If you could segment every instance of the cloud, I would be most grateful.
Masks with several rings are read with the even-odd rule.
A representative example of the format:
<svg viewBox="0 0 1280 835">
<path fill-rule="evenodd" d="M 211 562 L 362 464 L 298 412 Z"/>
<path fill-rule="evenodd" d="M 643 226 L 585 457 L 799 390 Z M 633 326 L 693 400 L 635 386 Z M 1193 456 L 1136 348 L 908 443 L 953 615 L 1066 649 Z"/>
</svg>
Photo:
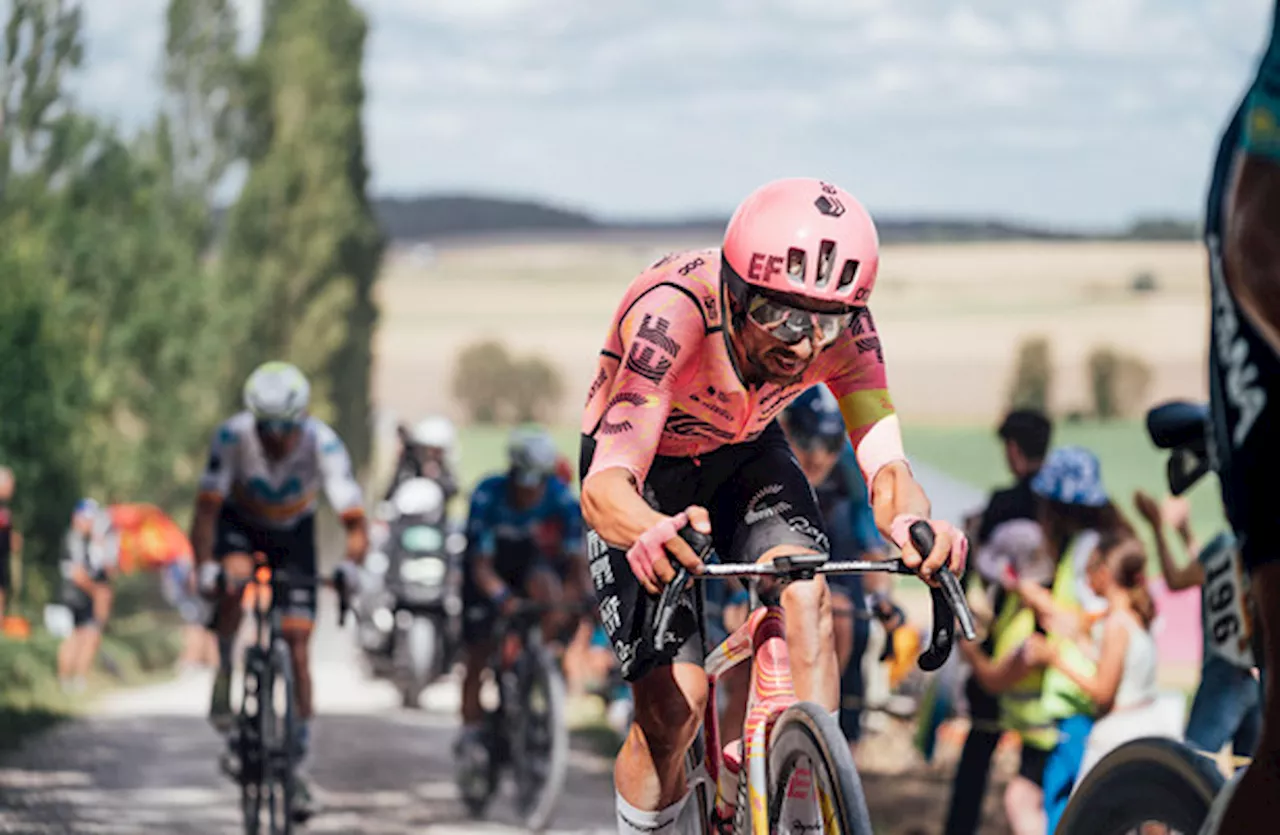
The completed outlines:
<svg viewBox="0 0 1280 835">
<path fill-rule="evenodd" d="M 1114 224 L 1141 210 L 1193 214 L 1199 206 L 1217 132 L 1246 84 L 1261 48 L 1272 3 L 1260 0 L 1069 0 L 1047 5 L 1005 0 L 661 0 L 631 3 L 558 0 L 364 0 L 371 27 L 366 56 L 368 146 L 375 189 L 398 193 L 460 189 L 538 196 L 616 216 L 727 210 L 759 181 L 796 172 L 820 173 L 856 190 L 875 211 L 937 211 L 1026 216 L 1060 223 Z M 78 85 L 83 100 L 126 124 L 140 124 L 154 106 L 164 0 L 112 0 L 89 8 L 89 67 Z"/>
</svg>

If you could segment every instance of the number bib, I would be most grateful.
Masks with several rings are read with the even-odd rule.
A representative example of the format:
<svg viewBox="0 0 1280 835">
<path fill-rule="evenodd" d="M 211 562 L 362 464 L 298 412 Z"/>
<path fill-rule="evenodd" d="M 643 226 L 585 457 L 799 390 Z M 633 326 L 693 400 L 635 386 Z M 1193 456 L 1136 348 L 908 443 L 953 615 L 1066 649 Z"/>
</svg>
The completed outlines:
<svg viewBox="0 0 1280 835">
<path fill-rule="evenodd" d="M 1256 663 L 1252 647 L 1253 624 L 1248 602 L 1248 583 L 1235 538 L 1223 532 L 1204 547 L 1199 556 L 1205 574 L 1201 603 L 1205 651 L 1214 653 L 1234 665 L 1246 669 L 1252 668 Z"/>
</svg>

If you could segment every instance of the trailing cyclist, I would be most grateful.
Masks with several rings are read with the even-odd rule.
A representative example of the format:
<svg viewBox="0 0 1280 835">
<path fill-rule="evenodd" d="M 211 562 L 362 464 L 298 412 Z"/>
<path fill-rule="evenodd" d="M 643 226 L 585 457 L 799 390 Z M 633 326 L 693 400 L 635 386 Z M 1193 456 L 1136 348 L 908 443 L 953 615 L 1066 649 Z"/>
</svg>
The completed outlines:
<svg viewBox="0 0 1280 835">
<path fill-rule="evenodd" d="M 512 431 L 507 446 L 508 470 L 483 480 L 472 493 L 467 528 L 467 553 L 463 570 L 463 634 L 465 670 L 461 694 L 462 731 L 456 745 L 460 761 L 471 761 L 473 753 L 487 749 L 483 734 L 484 713 L 480 700 L 481 676 L 494 649 L 493 625 L 497 614 L 511 612 L 521 599 L 548 604 L 581 600 L 587 593 L 586 561 L 583 555 L 582 520 L 579 504 L 565 484 L 554 474 L 558 455 L 552 437 L 540 427 L 524 426 Z M 543 616 L 543 634 L 553 643 L 562 635 L 570 635 L 578 620 L 553 610 Z"/>
<path fill-rule="evenodd" d="M 779 555 L 827 552 L 829 544 L 815 496 L 774 418 L 812 384 L 826 383 L 836 397 L 867 482 L 878 528 L 902 549 L 905 562 L 928 577 L 945 564 L 962 573 L 968 543 L 945 522 L 932 521 L 936 544 L 923 563 L 906 534 L 913 522 L 930 517 L 930 503 L 909 469 L 887 387 L 880 341 L 867 305 L 879 266 L 878 237 L 872 220 L 854 196 L 833 185 L 807 178 L 771 182 L 750 195 L 732 216 L 721 249 L 684 252 L 665 257 L 636 277 L 616 310 L 587 399 L 581 448 L 582 502 L 600 617 L 635 697 L 635 719 L 614 767 L 619 832 L 692 831 L 684 764 L 704 712 L 708 686 L 702 666 L 703 626 L 691 592 L 684 590 L 665 651 L 655 652 L 647 632 L 659 590 L 675 576 L 674 562 L 699 573 L 703 562 L 680 534 L 687 526 L 712 538 L 719 557 L 734 562 L 771 560 Z M 781 594 L 796 694 L 835 713 L 839 703 L 839 677 L 828 587 L 818 578 L 788 585 Z"/>
<path fill-rule="evenodd" d="M 232 723 L 230 691 L 233 642 L 242 617 L 241 594 L 254 569 L 254 553 L 262 553 L 272 565 L 301 576 L 317 576 L 315 512 L 321 490 L 346 529 L 345 558 L 338 570 L 354 595 L 368 540 L 361 488 L 354 477 L 346 446 L 328 425 L 308 413 L 310 385 L 299 369 L 285 362 L 267 362 L 250 374 L 243 388 L 245 410 L 226 420 L 215 432 L 199 488 L 191 537 L 203 592 L 218 599 L 213 624 L 218 639 L 219 665 L 211 697 L 210 720 L 223 733 Z M 316 589 L 310 585 L 292 589 L 288 600 L 273 603 L 282 609 L 284 635 L 292 656 L 297 697 L 296 750 L 300 764 L 308 752 L 313 704 L 308 647 L 316 613 Z M 299 778 L 295 793 L 298 815 L 311 812 L 311 795 L 305 781 Z"/>
<path fill-rule="evenodd" d="M 1204 233 L 1209 255 L 1212 309 L 1210 348 L 1210 399 L 1213 416 L 1210 456 L 1218 473 L 1225 510 L 1239 544 L 1261 623 L 1265 658 L 1258 659 L 1265 676 L 1262 734 L 1253 761 L 1222 812 L 1218 833 L 1244 832 L 1261 820 L 1274 820 L 1280 784 L 1280 684 L 1275 677 L 1280 665 L 1280 516 L 1276 511 L 1274 481 L 1280 462 L 1280 435 L 1275 430 L 1280 399 L 1280 4 L 1273 4 L 1271 33 L 1255 79 L 1222 138 L 1211 182 Z"/>
<path fill-rule="evenodd" d="M 879 559 L 885 548 L 872 520 L 870 535 L 859 521 L 870 514 L 859 472 L 848 472 L 842 453 L 850 445 L 838 404 L 825 386 L 811 387 L 785 409 L 780 419 L 801 469 L 813 487 L 825 524 L 833 560 Z M 864 660 L 874 629 L 882 633 L 874 643 L 886 647 L 878 661 L 883 660 L 891 649 L 893 632 L 906 621 L 904 613 L 891 602 L 892 576 L 887 574 L 846 574 L 829 577 L 837 658 L 841 679 L 840 727 L 853 749 L 861 737 L 866 685 L 864 678 Z M 736 726 L 726 720 L 726 727 Z"/>
</svg>

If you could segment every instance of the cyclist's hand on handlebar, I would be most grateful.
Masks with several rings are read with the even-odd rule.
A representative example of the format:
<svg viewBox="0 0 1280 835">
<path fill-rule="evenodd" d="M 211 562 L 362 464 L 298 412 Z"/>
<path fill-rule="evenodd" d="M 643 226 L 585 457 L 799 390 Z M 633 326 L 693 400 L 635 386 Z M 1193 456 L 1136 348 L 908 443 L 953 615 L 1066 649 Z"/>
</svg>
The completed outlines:
<svg viewBox="0 0 1280 835">
<path fill-rule="evenodd" d="M 891 537 L 901 550 L 904 565 L 918 573 L 921 578 L 932 583 L 936 582 L 933 576 L 939 568 L 948 567 L 957 578 L 963 577 L 968 551 L 968 538 L 948 522 L 941 520 L 924 520 L 920 517 L 909 514 L 901 514 L 894 518 L 891 527 Z M 926 521 L 934 532 L 934 544 L 929 554 L 923 556 L 917 552 L 909 533 L 910 528 L 916 521 Z"/>
<path fill-rule="evenodd" d="M 698 532 L 709 535 L 711 531 L 709 515 L 706 509 L 696 506 L 691 506 L 684 511 L 669 517 L 664 516 L 641 535 L 627 551 L 628 562 L 633 572 L 644 588 L 651 594 L 659 594 L 663 586 L 671 581 L 677 573 L 670 556 L 694 574 L 702 573 L 704 566 L 698 554 L 679 536 L 679 531 L 689 524 Z"/>
</svg>

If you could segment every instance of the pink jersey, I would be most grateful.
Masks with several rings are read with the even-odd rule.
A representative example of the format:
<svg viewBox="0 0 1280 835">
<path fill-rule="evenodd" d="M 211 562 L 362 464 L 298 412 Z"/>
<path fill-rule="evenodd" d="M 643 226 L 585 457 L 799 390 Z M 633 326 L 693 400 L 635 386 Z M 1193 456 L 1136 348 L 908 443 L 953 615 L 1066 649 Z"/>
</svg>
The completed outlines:
<svg viewBox="0 0 1280 835">
<path fill-rule="evenodd" d="M 904 458 L 898 425 L 888 393 L 882 351 L 870 313 L 864 308 L 836 341 L 819 354 L 799 378 L 789 384 L 748 387 L 739 376 L 724 332 L 719 280 L 720 252 L 713 249 L 669 254 L 633 280 L 615 314 L 587 400 L 581 432 L 594 438 L 596 446 L 587 476 L 612 467 L 626 468 L 642 484 L 655 456 L 696 457 L 728 444 L 753 440 L 794 399 L 815 383 L 825 383 L 837 398 L 859 460 L 870 480 L 884 463 Z"/>
</svg>

